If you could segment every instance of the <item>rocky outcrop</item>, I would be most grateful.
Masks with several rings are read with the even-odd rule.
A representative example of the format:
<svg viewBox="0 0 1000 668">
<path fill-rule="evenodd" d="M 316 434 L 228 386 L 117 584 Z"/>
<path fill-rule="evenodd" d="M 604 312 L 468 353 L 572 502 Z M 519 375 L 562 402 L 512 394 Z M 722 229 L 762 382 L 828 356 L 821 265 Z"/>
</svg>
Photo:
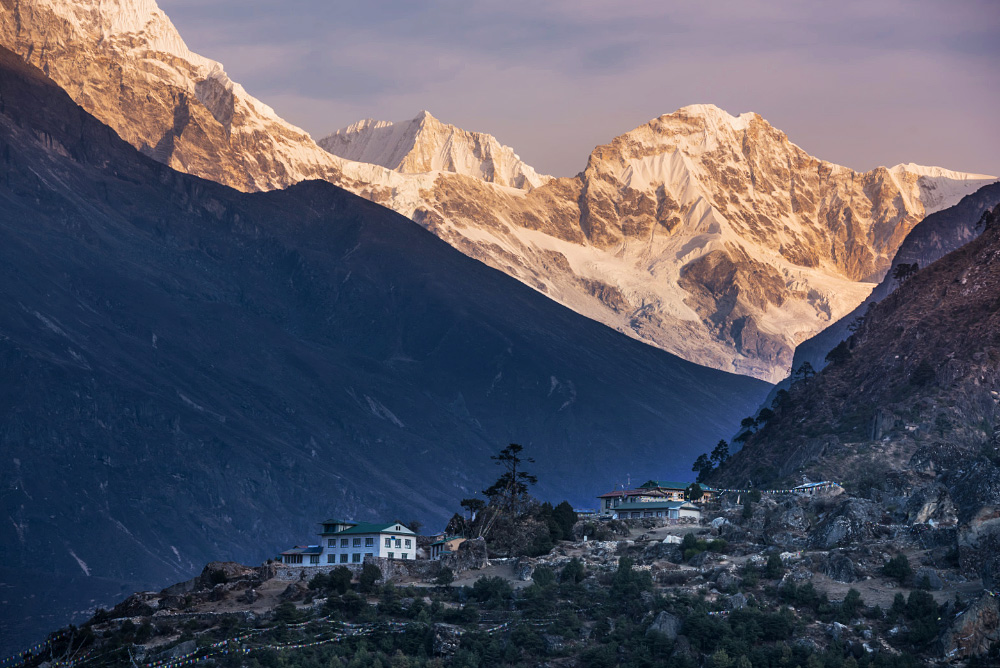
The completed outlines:
<svg viewBox="0 0 1000 668">
<path fill-rule="evenodd" d="M 988 593 L 983 595 L 958 616 L 942 640 L 945 656 L 950 659 L 954 659 L 985 655 L 1000 641 L 1000 597 Z"/>
<path fill-rule="evenodd" d="M 748 481 L 791 481 L 800 476 L 844 481 L 850 488 L 872 498 L 894 497 L 897 520 L 949 526 L 989 522 L 1000 497 L 1000 478 L 994 470 L 1000 455 L 995 437 L 1000 420 L 1000 232 L 1000 209 L 995 209 L 981 222 L 982 235 L 913 275 L 891 295 L 873 307 L 840 352 L 839 360 L 814 377 L 798 377 L 781 400 L 774 403 L 774 415 L 718 473 L 715 482 L 739 487 Z M 877 422 L 879 439 L 872 439 Z"/>
<path fill-rule="evenodd" d="M 665 611 L 660 611 L 646 630 L 646 636 L 658 634 L 671 641 L 676 639 L 682 627 L 682 620 L 676 616 Z"/>
</svg>

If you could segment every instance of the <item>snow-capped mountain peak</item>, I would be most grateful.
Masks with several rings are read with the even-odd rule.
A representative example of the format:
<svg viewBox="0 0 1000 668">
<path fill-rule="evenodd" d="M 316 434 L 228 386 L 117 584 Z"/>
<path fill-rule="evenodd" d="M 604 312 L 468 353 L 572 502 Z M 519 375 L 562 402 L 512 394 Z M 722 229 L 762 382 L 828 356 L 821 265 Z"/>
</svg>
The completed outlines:
<svg viewBox="0 0 1000 668">
<path fill-rule="evenodd" d="M 529 190 L 544 184 L 552 177 L 537 174 L 534 169 L 522 161 L 512 148 L 501 144 L 490 134 L 468 131 L 440 121 L 424 109 L 411 120 L 398 122 L 378 121 L 368 119 L 354 123 L 320 140 L 319 145 L 331 153 L 349 160 L 379 165 L 406 174 L 445 172 L 461 174 L 499 185 Z"/>
<path fill-rule="evenodd" d="M 226 76 L 220 64 L 191 52 L 154 0 L 22 0 L 6 6 L 0 26 L 0 42 L 49 74 L 74 100 L 142 151 L 174 168 L 244 190 L 278 189 L 306 179 L 324 179 L 406 215 L 464 253 L 513 276 L 568 307 L 616 329 L 698 363 L 771 380 L 781 379 L 791 361 L 791 348 L 857 306 L 888 269 L 898 245 L 926 213 L 944 208 L 994 178 L 908 164 L 862 172 L 815 158 L 756 113 L 731 114 L 712 104 L 693 104 L 658 117 L 594 149 L 582 173 L 567 179 L 540 175 L 494 137 L 445 124 L 426 111 L 400 123 L 368 119 L 350 125 L 316 144 L 306 132 L 288 123 Z"/>
</svg>

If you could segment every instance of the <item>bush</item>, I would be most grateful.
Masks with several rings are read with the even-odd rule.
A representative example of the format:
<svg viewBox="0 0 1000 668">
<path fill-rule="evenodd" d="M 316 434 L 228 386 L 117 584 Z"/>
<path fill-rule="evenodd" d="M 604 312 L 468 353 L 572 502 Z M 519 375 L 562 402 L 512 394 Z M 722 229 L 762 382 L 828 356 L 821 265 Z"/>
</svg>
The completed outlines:
<svg viewBox="0 0 1000 668">
<path fill-rule="evenodd" d="M 532 578 L 533 582 L 541 587 L 545 587 L 554 584 L 556 580 L 556 576 L 552 569 L 546 566 L 539 566 L 533 571 Z"/>
<path fill-rule="evenodd" d="M 904 554 L 898 554 L 883 565 L 882 572 L 886 577 L 892 578 L 897 580 L 902 584 L 912 576 L 913 572 L 908 560 Z"/>
<path fill-rule="evenodd" d="M 560 574 L 560 582 L 579 583 L 586 577 L 586 572 L 583 564 L 578 558 L 574 558 L 564 566 Z"/>
<path fill-rule="evenodd" d="M 364 593 L 371 593 L 375 588 L 376 583 L 381 579 L 382 575 L 380 569 L 372 563 L 366 563 L 363 567 L 359 580 L 359 588 Z"/>
<path fill-rule="evenodd" d="M 484 577 L 477 579 L 472 588 L 471 594 L 472 598 L 488 607 L 498 607 L 513 596 L 513 590 L 510 584 L 502 577 Z"/>
<path fill-rule="evenodd" d="M 785 571 L 784 565 L 778 553 L 776 552 L 771 552 L 767 560 L 764 574 L 767 579 L 777 579 L 783 576 Z"/>
<path fill-rule="evenodd" d="M 454 582 L 454 572 L 448 567 L 443 567 L 434 580 L 435 584 L 442 586 L 447 586 Z"/>
</svg>

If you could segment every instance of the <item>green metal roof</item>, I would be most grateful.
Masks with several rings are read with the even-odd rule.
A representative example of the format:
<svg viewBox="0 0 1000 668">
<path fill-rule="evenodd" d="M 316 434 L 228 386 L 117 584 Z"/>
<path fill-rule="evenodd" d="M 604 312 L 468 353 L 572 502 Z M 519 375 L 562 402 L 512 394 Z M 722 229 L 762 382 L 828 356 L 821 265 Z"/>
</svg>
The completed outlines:
<svg viewBox="0 0 1000 668">
<path fill-rule="evenodd" d="M 640 489 L 652 489 L 659 488 L 675 490 L 685 490 L 693 484 L 698 484 L 703 491 L 716 491 L 716 490 L 702 483 L 683 482 L 673 481 L 668 481 L 650 480 L 640 486 Z"/>
<path fill-rule="evenodd" d="M 658 501 L 656 502 L 645 502 L 623 503 L 611 510 L 618 511 L 629 510 L 627 511 L 645 510 L 679 509 L 681 506 L 689 504 L 697 509 L 696 504 L 690 504 L 690 502 L 666 501 Z"/>
<path fill-rule="evenodd" d="M 281 555 L 293 555 L 297 554 L 310 555 L 318 555 L 322 553 L 322 548 L 319 546 L 297 546 L 293 548 L 282 552 Z"/>
<path fill-rule="evenodd" d="M 332 535 L 346 535 L 361 534 L 384 533 L 395 533 L 415 535 L 413 531 L 405 527 L 405 525 L 394 523 L 361 523 Z M 399 531 L 395 529 L 396 526 L 401 527 Z"/>
</svg>

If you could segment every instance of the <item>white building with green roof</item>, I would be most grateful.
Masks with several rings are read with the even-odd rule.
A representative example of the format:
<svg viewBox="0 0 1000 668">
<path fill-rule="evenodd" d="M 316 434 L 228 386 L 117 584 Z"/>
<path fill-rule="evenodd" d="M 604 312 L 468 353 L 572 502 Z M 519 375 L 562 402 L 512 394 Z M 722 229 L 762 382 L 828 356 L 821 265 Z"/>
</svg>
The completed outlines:
<svg viewBox="0 0 1000 668">
<path fill-rule="evenodd" d="M 296 566 L 327 566 L 334 565 L 359 566 L 364 563 L 366 557 L 407 560 L 416 559 L 416 534 L 401 523 L 361 523 L 332 519 L 321 522 L 320 544 L 301 551 L 290 550 L 281 554 L 281 564 Z"/>
</svg>

